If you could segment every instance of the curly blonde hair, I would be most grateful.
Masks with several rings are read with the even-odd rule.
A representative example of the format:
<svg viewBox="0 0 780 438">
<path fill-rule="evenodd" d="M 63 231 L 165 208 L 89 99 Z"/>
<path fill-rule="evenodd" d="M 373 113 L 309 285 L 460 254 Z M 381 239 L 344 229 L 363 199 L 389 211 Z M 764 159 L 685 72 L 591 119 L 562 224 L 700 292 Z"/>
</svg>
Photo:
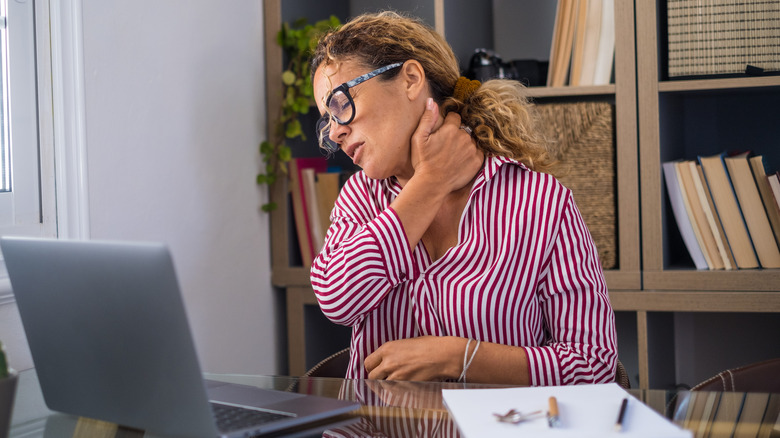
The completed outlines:
<svg viewBox="0 0 780 438">
<path fill-rule="evenodd" d="M 537 126 L 538 116 L 533 105 L 526 96 L 525 87 L 517 81 L 503 80 L 491 80 L 484 83 L 474 92 L 460 100 L 453 97 L 453 91 L 460 75 L 458 62 L 451 48 L 444 38 L 419 19 L 390 11 L 359 15 L 339 28 L 331 30 L 320 38 L 313 54 L 311 68 L 312 76 L 319 66 L 351 60 L 371 70 L 387 65 L 412 59 L 418 61 L 424 69 L 432 97 L 443 109 L 445 113 L 454 111 L 460 114 L 463 124 L 471 128 L 478 147 L 488 155 L 509 157 L 520 161 L 532 170 L 550 172 L 555 163 L 548 151 L 546 140 Z M 398 75 L 398 70 L 392 70 L 376 78 L 383 81 L 391 80 Z"/>
</svg>

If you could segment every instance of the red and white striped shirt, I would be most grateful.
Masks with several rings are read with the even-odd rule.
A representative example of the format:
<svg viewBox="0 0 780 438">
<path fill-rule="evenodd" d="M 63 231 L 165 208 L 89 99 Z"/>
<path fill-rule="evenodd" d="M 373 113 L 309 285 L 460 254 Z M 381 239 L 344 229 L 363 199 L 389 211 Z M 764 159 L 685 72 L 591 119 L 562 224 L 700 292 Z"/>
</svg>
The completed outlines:
<svg viewBox="0 0 780 438">
<path fill-rule="evenodd" d="M 525 348 L 528 355 L 531 385 L 552 385 L 613 382 L 617 356 L 614 317 L 597 251 L 569 190 L 548 174 L 531 171 L 522 164 L 506 157 L 487 158 L 483 169 L 476 178 L 459 225 L 459 243 L 434 262 L 430 258 L 422 242 L 411 252 L 401 221 L 389 206 L 402 189 L 395 178 L 373 181 L 360 171 L 345 184 L 331 214 L 332 222 L 323 248 L 311 267 L 311 281 L 322 311 L 332 322 L 353 327 L 348 378 L 368 378 L 362 361 L 386 341 L 429 335 L 462 337 Z"/>
</svg>

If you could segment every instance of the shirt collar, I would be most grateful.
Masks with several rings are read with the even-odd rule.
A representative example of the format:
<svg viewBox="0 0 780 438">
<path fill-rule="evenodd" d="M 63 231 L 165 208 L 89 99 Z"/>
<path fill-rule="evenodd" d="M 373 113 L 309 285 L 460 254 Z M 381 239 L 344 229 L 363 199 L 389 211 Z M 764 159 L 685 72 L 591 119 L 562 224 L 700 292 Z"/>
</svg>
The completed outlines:
<svg viewBox="0 0 780 438">
<path fill-rule="evenodd" d="M 524 164 L 514 159 L 501 156 L 490 156 L 486 157 L 481 176 L 477 178 L 477 183 L 475 184 L 475 188 L 490 180 L 504 164 L 516 165 L 525 170 L 529 170 Z"/>
</svg>

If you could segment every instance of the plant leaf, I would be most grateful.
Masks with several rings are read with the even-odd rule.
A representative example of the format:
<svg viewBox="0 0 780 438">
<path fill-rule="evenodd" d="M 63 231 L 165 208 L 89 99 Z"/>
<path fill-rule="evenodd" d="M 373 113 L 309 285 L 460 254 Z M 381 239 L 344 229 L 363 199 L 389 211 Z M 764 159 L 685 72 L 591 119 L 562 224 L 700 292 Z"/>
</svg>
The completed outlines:
<svg viewBox="0 0 780 438">
<path fill-rule="evenodd" d="M 296 84 L 297 80 L 295 73 L 289 70 L 287 70 L 282 73 L 282 82 L 288 87 L 294 84 Z"/>
<path fill-rule="evenodd" d="M 278 152 L 278 156 L 279 160 L 283 162 L 287 162 L 291 160 L 292 156 L 292 151 L 290 147 L 283 145 L 281 147 L 280 145 Z"/>
<path fill-rule="evenodd" d="M 302 134 L 301 122 L 296 119 L 291 121 L 287 124 L 285 134 L 287 138 L 294 138 Z"/>
</svg>

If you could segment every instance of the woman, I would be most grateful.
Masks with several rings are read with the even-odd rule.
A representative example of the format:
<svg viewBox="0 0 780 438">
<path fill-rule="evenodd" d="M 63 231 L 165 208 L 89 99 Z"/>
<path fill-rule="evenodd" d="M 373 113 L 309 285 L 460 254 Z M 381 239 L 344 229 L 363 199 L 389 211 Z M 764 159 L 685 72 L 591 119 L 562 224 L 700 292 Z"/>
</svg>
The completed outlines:
<svg viewBox="0 0 780 438">
<path fill-rule="evenodd" d="M 321 146 L 331 151 L 342 150 L 363 170 L 348 180 L 336 203 L 324 247 L 311 267 L 311 281 L 323 313 L 334 322 L 353 327 L 348 378 L 411 380 L 451 380 L 538 385 L 613 382 L 617 355 L 613 314 L 595 247 L 569 191 L 545 172 L 550 167 L 543 140 L 533 126 L 533 111 L 517 81 L 492 80 L 482 84 L 459 77 L 457 60 L 443 38 L 421 22 L 390 12 L 362 15 L 320 38 L 312 64 L 314 95 L 322 117 L 318 123 Z"/>
</svg>

